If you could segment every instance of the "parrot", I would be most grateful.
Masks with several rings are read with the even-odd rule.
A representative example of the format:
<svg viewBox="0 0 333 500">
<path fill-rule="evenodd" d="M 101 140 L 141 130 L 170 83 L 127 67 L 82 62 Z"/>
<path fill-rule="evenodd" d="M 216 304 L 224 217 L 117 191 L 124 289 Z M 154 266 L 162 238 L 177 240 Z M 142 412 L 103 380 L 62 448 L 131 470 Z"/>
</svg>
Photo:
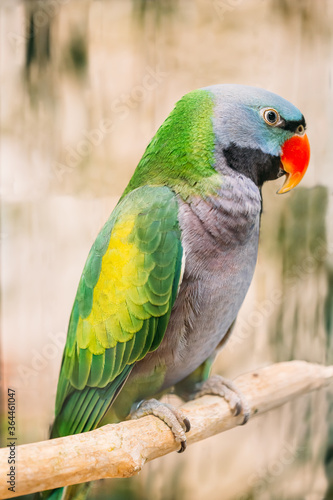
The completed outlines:
<svg viewBox="0 0 333 500">
<path fill-rule="evenodd" d="M 172 432 L 182 452 L 186 447 L 186 433 L 190 428 L 190 422 L 180 409 L 159 400 L 161 396 L 172 392 L 186 401 L 204 394 L 215 394 L 225 398 L 235 416 L 243 413 L 243 423 L 248 420 L 250 411 L 246 399 L 232 382 L 219 375 L 210 376 L 211 367 L 217 353 L 228 340 L 252 279 L 257 259 L 262 200 L 262 187 L 265 182 L 286 176 L 278 194 L 287 193 L 301 181 L 309 165 L 310 149 L 304 116 L 293 104 L 276 94 L 260 88 L 236 84 L 218 84 L 191 91 L 180 99 L 148 145 L 116 207 L 93 243 L 81 276 L 70 318 L 57 389 L 54 420 L 49 438 L 87 432 L 107 423 L 114 423 L 151 414 L 163 420 Z M 55 500 L 85 498 L 88 488 L 82 484 L 38 493 L 36 498 Z"/>
</svg>

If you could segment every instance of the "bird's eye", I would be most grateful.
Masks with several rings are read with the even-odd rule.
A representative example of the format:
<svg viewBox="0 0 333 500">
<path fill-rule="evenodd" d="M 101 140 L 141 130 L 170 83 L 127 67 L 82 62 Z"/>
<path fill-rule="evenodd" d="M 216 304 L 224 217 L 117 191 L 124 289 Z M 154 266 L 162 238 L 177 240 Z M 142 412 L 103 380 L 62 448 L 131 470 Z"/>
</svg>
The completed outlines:
<svg viewBox="0 0 333 500">
<path fill-rule="evenodd" d="M 262 115 L 266 123 L 272 126 L 273 126 L 279 123 L 280 122 L 280 118 L 279 113 L 275 110 L 270 108 L 263 110 L 263 111 Z"/>
<path fill-rule="evenodd" d="M 303 135 L 305 131 L 305 127 L 301 124 L 297 127 L 296 132 L 299 135 Z"/>
</svg>

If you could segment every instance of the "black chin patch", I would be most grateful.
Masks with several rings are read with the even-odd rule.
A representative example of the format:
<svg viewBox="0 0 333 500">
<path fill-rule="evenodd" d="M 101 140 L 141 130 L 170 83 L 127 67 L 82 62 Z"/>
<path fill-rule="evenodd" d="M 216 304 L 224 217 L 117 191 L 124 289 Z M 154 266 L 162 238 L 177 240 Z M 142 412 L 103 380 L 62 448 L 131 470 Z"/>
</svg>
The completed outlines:
<svg viewBox="0 0 333 500">
<path fill-rule="evenodd" d="M 259 149 L 240 147 L 235 144 L 231 144 L 228 148 L 223 149 L 223 153 L 229 167 L 247 176 L 259 187 L 261 187 L 265 181 L 274 180 L 281 176 L 280 157 L 268 154 Z"/>
</svg>

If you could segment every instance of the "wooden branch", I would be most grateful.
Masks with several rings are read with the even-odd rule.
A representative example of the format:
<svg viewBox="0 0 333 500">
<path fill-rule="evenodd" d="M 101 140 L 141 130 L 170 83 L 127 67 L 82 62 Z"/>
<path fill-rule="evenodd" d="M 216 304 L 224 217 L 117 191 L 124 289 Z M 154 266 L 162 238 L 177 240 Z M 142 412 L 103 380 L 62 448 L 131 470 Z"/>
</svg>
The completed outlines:
<svg viewBox="0 0 333 500">
<path fill-rule="evenodd" d="M 112 425 L 108 425 L 90 432 L 42 442 L 18 446 L 16 450 L 16 463 L 17 479 L 14 492 L 8 491 L 10 485 L 6 483 L 10 467 L 8 463 L 9 448 L 0 449 L 0 498 L 4 499 L 47 489 L 103 478 L 118 478 L 129 477 L 139 472 L 145 463 L 178 449 L 171 432 L 163 422 L 154 416 L 149 416 L 138 420 L 127 421 Z M 234 381 L 250 402 L 252 417 L 261 414 L 279 406 L 301 395 L 329 384 L 333 381 L 333 366 L 326 367 L 299 361 L 293 361 L 273 365 L 239 377 Z M 221 398 L 214 396 L 206 396 L 182 405 L 183 412 L 190 418 L 191 430 L 187 435 L 188 445 L 237 426 L 242 422 L 242 416 L 233 417 L 226 402 Z"/>
</svg>

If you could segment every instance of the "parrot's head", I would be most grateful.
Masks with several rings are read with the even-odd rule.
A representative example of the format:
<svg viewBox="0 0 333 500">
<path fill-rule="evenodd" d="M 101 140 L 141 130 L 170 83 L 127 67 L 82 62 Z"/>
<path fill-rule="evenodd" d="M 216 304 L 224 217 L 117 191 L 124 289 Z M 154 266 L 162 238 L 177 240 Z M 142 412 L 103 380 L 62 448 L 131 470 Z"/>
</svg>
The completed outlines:
<svg viewBox="0 0 333 500">
<path fill-rule="evenodd" d="M 223 156 L 227 162 L 228 166 L 248 176 L 260 187 L 265 181 L 276 179 L 283 175 L 287 175 L 285 181 L 278 193 L 286 193 L 298 184 L 305 174 L 309 162 L 310 154 L 309 142 L 305 131 L 306 127 L 305 120 L 302 114 L 296 107 L 286 100 L 275 94 L 259 88 L 240 85 L 217 85 L 204 88 L 213 95 L 214 102 L 213 117 L 213 124 L 215 139 L 216 165 L 218 169 L 219 155 Z"/>
</svg>

